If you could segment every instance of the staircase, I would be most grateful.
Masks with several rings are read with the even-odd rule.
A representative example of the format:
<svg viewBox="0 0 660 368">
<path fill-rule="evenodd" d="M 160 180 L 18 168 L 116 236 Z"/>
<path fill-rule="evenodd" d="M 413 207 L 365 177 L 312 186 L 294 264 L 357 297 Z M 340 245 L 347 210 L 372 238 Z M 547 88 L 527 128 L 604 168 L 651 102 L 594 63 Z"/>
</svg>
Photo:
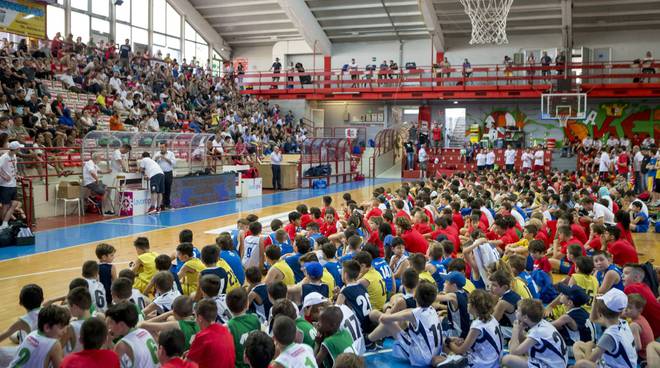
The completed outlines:
<svg viewBox="0 0 660 368">
<path fill-rule="evenodd" d="M 446 132 L 448 139 L 446 148 L 462 148 L 464 144 L 465 140 L 466 133 L 466 122 L 464 118 L 460 119 L 454 119 L 454 127 L 452 131 L 447 130 Z"/>
<path fill-rule="evenodd" d="M 552 156 L 552 168 L 556 170 L 563 171 L 575 171 L 577 167 L 577 154 L 572 157 L 561 157 L 561 149 L 554 149 Z"/>
</svg>

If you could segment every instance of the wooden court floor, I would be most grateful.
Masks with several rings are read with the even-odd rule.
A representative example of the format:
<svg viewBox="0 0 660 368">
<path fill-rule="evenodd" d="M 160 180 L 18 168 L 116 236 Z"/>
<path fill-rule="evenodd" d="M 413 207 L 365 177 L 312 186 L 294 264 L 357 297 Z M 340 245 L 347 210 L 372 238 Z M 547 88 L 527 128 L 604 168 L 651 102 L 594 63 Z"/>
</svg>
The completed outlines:
<svg viewBox="0 0 660 368">
<path fill-rule="evenodd" d="M 18 304 L 18 295 L 22 286 L 34 282 L 43 288 L 46 299 L 63 295 L 67 292 L 70 279 L 80 276 L 82 263 L 88 260 L 96 260 L 94 252 L 97 242 L 94 242 L 0 262 L 0 330 L 6 328 L 25 312 Z M 119 270 L 127 267 L 129 262 L 136 257 L 132 242 L 138 236 L 148 236 L 152 249 L 157 252 L 171 254 L 178 244 L 178 233 L 184 229 L 191 229 L 195 235 L 194 244 L 199 247 L 214 243 L 216 235 L 205 234 L 206 231 L 236 224 L 237 219 L 251 213 L 263 217 L 293 210 L 300 202 L 289 202 L 263 208 L 256 208 L 252 211 L 210 218 L 192 223 L 164 228 L 160 228 L 136 234 L 103 240 L 113 245 L 117 250 L 115 262 Z M 642 260 L 654 259 L 659 261 L 655 263 L 660 265 L 660 236 L 653 233 L 635 234 L 635 241 Z M 365 186 L 361 188 L 348 191 L 357 202 L 369 199 L 375 187 L 380 186 L 396 188 L 398 181 L 388 183 Z M 322 206 L 322 195 L 302 201 L 309 206 Z M 343 191 L 331 195 L 335 203 L 341 203 Z"/>
</svg>

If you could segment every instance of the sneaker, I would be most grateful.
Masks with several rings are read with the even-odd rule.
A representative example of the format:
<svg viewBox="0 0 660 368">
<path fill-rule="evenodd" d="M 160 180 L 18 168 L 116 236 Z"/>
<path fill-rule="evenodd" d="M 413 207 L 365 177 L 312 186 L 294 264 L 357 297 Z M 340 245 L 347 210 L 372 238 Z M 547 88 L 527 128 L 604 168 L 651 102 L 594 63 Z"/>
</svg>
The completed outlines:
<svg viewBox="0 0 660 368">
<path fill-rule="evenodd" d="M 370 343 L 366 345 L 366 350 L 369 352 L 373 352 L 378 351 L 383 349 L 382 342 L 370 342 Z"/>
<path fill-rule="evenodd" d="M 468 366 L 468 362 L 467 358 L 461 355 L 448 355 L 446 360 L 445 360 L 434 367 L 439 368 L 463 368 Z"/>
<path fill-rule="evenodd" d="M 153 214 L 157 213 L 157 209 L 156 208 L 152 206 L 152 208 L 151 206 L 147 212 L 147 214 Z"/>
<path fill-rule="evenodd" d="M 110 216 L 114 216 L 115 214 L 115 212 L 111 211 L 106 211 L 105 214 L 106 215 Z"/>
</svg>

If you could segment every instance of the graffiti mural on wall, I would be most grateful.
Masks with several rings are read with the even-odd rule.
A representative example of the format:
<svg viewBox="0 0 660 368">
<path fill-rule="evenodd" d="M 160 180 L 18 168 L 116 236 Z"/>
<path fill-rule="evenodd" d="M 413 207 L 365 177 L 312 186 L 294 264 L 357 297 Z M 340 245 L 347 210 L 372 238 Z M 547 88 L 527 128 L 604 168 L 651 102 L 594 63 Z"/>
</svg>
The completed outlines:
<svg viewBox="0 0 660 368">
<path fill-rule="evenodd" d="M 532 136 L 542 137 L 554 129 L 558 129 L 557 123 L 552 121 L 546 121 L 536 120 L 532 118 L 524 111 L 518 107 L 512 108 L 495 107 L 490 112 L 485 112 L 478 117 L 468 115 L 469 124 L 479 124 L 482 134 L 488 134 L 493 129 L 501 131 L 505 128 L 516 128 Z M 465 134 L 474 134 L 474 131 L 469 131 Z"/>
<path fill-rule="evenodd" d="M 581 122 L 571 120 L 565 130 L 565 132 L 571 140 L 581 140 L 588 135 L 596 139 L 606 139 L 611 135 L 618 137 L 634 137 L 636 133 L 641 140 L 648 136 L 652 136 L 657 140 L 660 136 L 660 105 L 650 106 L 646 104 L 622 102 L 608 102 L 597 105 L 598 107 L 590 110 L 585 120 Z"/>
</svg>

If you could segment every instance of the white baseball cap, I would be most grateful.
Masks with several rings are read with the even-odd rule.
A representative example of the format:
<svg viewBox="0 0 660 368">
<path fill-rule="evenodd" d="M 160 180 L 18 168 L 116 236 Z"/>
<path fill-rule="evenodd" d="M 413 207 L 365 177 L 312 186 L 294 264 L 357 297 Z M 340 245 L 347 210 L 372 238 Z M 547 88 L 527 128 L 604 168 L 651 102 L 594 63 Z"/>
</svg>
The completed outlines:
<svg viewBox="0 0 660 368">
<path fill-rule="evenodd" d="M 24 145 L 21 144 L 17 141 L 13 141 L 8 144 L 8 148 L 11 150 L 16 150 L 22 148 L 24 148 Z"/>
<path fill-rule="evenodd" d="M 327 298 L 326 298 L 321 294 L 317 292 L 313 292 L 305 296 L 303 304 L 303 309 L 316 305 L 320 304 L 328 300 Z"/>
<path fill-rule="evenodd" d="M 603 301 L 607 308 L 614 312 L 621 312 L 627 307 L 628 299 L 626 294 L 622 291 L 615 288 L 611 288 L 608 292 L 601 296 L 596 298 Z"/>
</svg>

